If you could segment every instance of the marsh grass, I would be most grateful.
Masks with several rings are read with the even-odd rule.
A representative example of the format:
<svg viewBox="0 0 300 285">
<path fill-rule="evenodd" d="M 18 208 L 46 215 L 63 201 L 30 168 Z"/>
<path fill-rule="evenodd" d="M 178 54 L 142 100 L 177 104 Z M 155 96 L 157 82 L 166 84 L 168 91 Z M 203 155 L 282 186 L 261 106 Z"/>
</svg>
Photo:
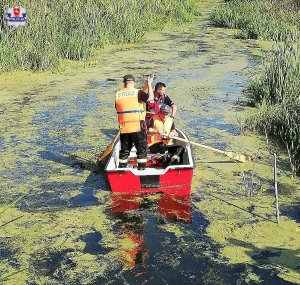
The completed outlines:
<svg viewBox="0 0 300 285">
<path fill-rule="evenodd" d="M 300 44 L 294 38 L 286 42 L 277 42 L 274 48 L 265 59 L 264 66 L 264 71 L 261 77 L 254 80 L 250 85 L 248 89 L 248 94 L 249 98 L 258 104 L 258 110 L 246 119 L 246 124 L 250 129 L 259 131 L 265 134 L 267 138 L 271 135 L 277 139 L 286 148 L 289 158 L 291 168 L 294 174 L 300 174 Z"/>
<path fill-rule="evenodd" d="M 44 70 L 58 66 L 61 59 L 67 59 L 76 60 L 85 59 L 92 55 L 94 49 L 102 48 L 105 44 L 130 43 L 141 41 L 145 31 L 159 29 L 169 24 L 179 24 L 191 20 L 196 12 L 197 0 L 155 0 L 151 1 L 131 0 L 110 1 L 106 0 L 76 0 L 72 1 L 62 0 L 53 1 L 47 0 L 21 1 L 17 2 L 11 0 L 0 3 L 0 10 L 4 12 L 17 4 L 26 8 L 28 16 L 27 26 L 16 29 L 7 25 L 4 16 L 0 20 L 0 71 L 19 69 Z"/>
<path fill-rule="evenodd" d="M 218 6 L 216 10 L 214 10 L 210 17 L 210 20 L 212 24 L 218 27 L 226 27 L 239 29 L 239 36 L 242 38 L 273 40 L 284 36 L 295 35 L 300 27 L 299 22 L 300 10 L 298 1 L 294 0 L 260 0 L 256 1 L 250 0 L 230 0 L 223 4 Z"/>
<path fill-rule="evenodd" d="M 262 75 L 251 83 L 247 91 L 251 105 L 256 104 L 259 108 L 254 112 L 244 121 L 245 127 L 264 134 L 269 142 L 269 136 L 273 136 L 286 149 L 293 174 L 300 174 L 300 57 L 299 31 L 300 2 L 297 0 L 260 0 L 256 1 L 248 0 L 229 0 L 214 10 L 210 17 L 211 22 L 216 26 L 235 28 L 239 29 L 239 36 L 243 38 L 274 40 L 276 44 L 272 51 L 267 54 L 264 60 Z"/>
</svg>

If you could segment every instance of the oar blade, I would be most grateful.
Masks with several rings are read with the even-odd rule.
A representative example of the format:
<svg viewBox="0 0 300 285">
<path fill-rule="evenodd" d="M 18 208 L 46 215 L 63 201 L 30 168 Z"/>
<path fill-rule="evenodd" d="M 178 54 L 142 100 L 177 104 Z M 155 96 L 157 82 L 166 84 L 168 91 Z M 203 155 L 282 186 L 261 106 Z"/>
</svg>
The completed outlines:
<svg viewBox="0 0 300 285">
<path fill-rule="evenodd" d="M 107 161 L 109 156 L 112 151 L 113 147 L 113 145 L 109 145 L 106 149 L 100 156 L 98 160 L 98 164 L 105 164 Z"/>
<path fill-rule="evenodd" d="M 114 138 L 113 140 L 102 153 L 99 158 L 97 162 L 98 165 L 102 165 L 106 163 L 109 157 L 109 156 L 113 149 L 115 143 L 119 137 L 120 133 L 120 131 L 118 131 L 118 132 Z"/>
<path fill-rule="evenodd" d="M 252 157 L 249 155 L 245 155 L 237 153 L 231 152 L 224 152 L 227 156 L 235 160 L 242 162 L 247 162 L 252 161 Z"/>
</svg>

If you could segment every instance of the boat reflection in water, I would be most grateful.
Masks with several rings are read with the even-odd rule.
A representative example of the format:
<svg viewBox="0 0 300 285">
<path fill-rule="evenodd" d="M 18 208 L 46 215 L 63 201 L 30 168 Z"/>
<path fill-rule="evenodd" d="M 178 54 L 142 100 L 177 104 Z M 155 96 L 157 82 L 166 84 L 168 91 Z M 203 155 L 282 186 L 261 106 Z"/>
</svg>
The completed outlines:
<svg viewBox="0 0 300 285">
<path fill-rule="evenodd" d="M 119 242 L 119 250 L 120 258 L 125 267 L 132 268 L 137 265 L 143 265 L 149 254 L 146 244 L 144 243 L 145 237 L 144 225 L 145 221 L 145 214 L 149 213 L 149 211 L 156 213 L 159 221 L 171 221 L 187 223 L 191 223 L 190 195 L 177 195 L 161 194 L 153 195 L 145 193 L 140 193 L 136 194 L 130 193 L 112 193 L 112 205 L 111 210 L 113 214 L 117 219 L 117 231 L 120 237 Z"/>
</svg>

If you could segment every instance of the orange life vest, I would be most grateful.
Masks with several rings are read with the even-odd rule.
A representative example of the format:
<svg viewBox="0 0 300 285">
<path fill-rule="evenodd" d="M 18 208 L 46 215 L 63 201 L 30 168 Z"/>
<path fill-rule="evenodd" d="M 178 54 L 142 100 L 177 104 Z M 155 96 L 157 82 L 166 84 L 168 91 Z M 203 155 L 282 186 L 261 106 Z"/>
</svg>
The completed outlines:
<svg viewBox="0 0 300 285">
<path fill-rule="evenodd" d="M 167 140 L 162 140 L 161 134 L 159 133 L 168 134 L 170 133 L 173 122 L 173 118 L 169 117 L 165 117 L 165 118 L 164 122 L 161 117 L 158 115 L 157 115 L 150 119 L 153 120 L 153 126 L 154 132 L 158 132 L 156 133 L 149 133 L 147 136 L 147 142 L 149 147 L 156 143 L 162 142 L 168 145 L 172 145 L 173 143 L 171 139 Z"/>
<path fill-rule="evenodd" d="M 137 132 L 141 131 L 140 121 L 145 121 L 145 107 L 143 103 L 139 103 L 138 98 L 138 89 L 134 88 L 128 89 L 130 88 L 125 88 L 116 92 L 115 99 L 119 125 L 121 133 L 130 133 Z"/>
</svg>

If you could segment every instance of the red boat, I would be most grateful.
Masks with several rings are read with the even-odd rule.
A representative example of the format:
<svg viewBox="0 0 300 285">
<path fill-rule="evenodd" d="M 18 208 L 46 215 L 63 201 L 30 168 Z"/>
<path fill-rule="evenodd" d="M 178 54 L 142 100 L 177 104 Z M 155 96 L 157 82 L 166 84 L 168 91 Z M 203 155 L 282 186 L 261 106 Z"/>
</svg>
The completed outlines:
<svg viewBox="0 0 300 285">
<path fill-rule="evenodd" d="M 192 153 L 191 146 L 184 142 L 179 141 L 175 139 L 174 141 L 175 145 L 184 146 L 184 150 L 179 164 L 164 166 L 161 155 L 148 153 L 148 161 L 145 170 L 138 170 L 136 160 L 136 150 L 134 146 L 129 156 L 128 163 L 130 167 L 124 168 L 118 168 L 119 161 L 118 157 L 120 148 L 120 140 L 116 141 L 107 163 L 105 169 L 112 192 L 125 192 L 129 193 L 146 192 L 162 192 L 166 194 L 186 195 L 190 193 L 193 171 L 195 164 Z M 188 139 L 182 130 L 176 129 L 179 137 L 188 140 Z"/>
</svg>

